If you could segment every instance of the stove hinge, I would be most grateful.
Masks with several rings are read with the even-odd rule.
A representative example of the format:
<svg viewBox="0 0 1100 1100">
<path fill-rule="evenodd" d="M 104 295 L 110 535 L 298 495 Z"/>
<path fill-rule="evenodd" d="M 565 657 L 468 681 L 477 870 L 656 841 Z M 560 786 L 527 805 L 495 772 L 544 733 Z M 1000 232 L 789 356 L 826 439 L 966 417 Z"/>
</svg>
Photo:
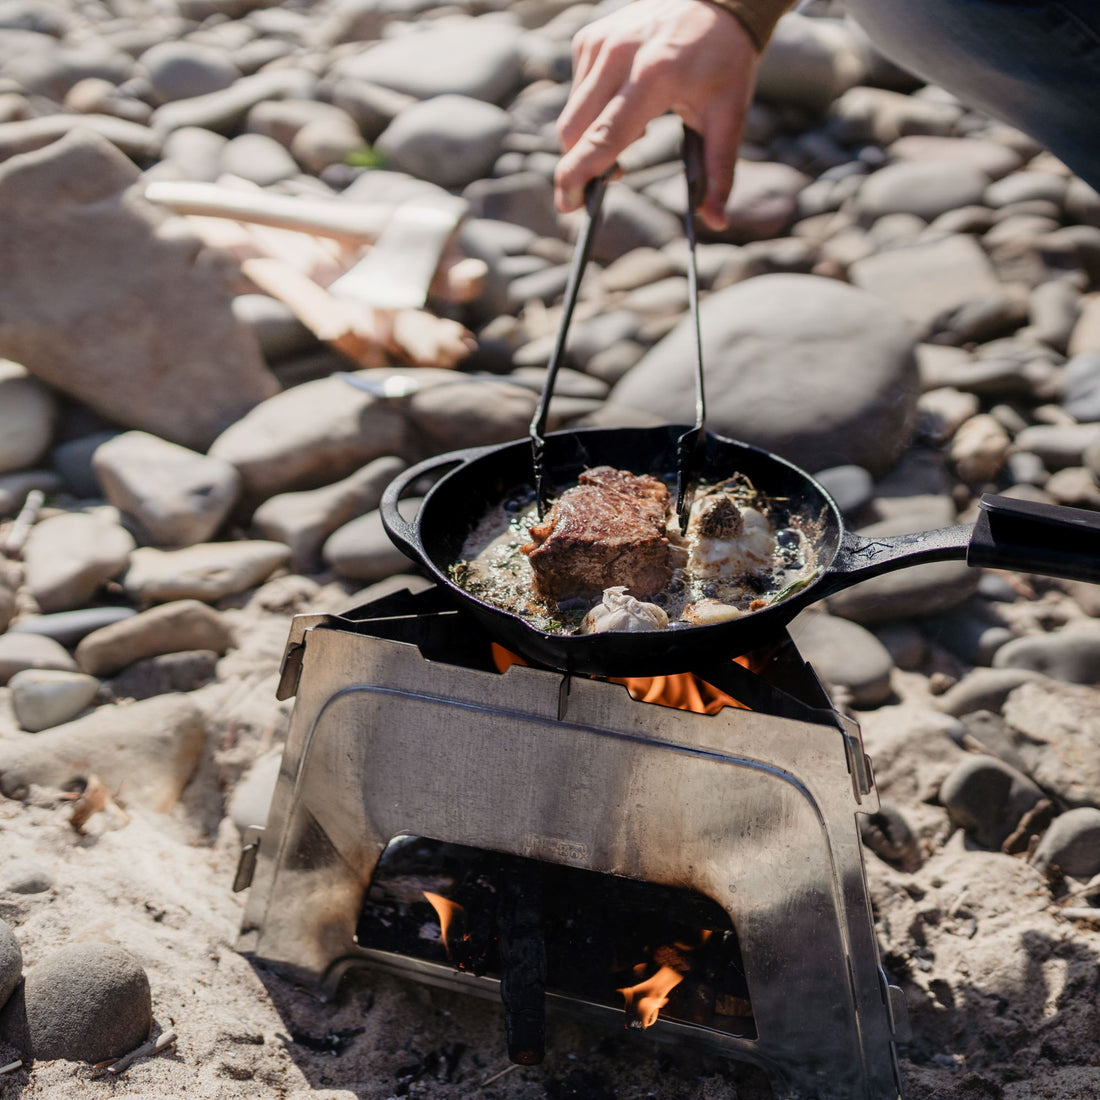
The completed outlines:
<svg viewBox="0 0 1100 1100">
<path fill-rule="evenodd" d="M 852 778 L 854 796 L 857 804 L 861 804 L 863 797 L 870 794 L 874 788 L 874 778 L 870 759 L 864 751 L 861 732 L 857 721 L 838 711 L 834 711 L 843 738 L 848 770 Z"/>
<path fill-rule="evenodd" d="M 249 826 L 245 829 L 242 839 L 243 844 L 232 886 L 232 892 L 237 893 L 246 889 L 251 885 L 258 858 L 260 843 L 264 830 L 263 826 Z"/>
<path fill-rule="evenodd" d="M 280 669 L 280 679 L 276 691 L 276 698 L 281 701 L 294 697 L 297 692 L 301 674 L 305 648 L 305 639 L 307 632 L 317 626 L 332 621 L 332 616 L 325 614 L 302 614 L 293 617 Z"/>
</svg>

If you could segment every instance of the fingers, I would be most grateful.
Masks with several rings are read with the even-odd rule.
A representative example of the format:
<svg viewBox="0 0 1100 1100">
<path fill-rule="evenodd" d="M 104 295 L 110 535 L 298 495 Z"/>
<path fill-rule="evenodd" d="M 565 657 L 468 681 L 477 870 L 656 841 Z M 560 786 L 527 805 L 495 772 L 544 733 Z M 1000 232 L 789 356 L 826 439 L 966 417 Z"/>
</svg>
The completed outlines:
<svg viewBox="0 0 1100 1100">
<path fill-rule="evenodd" d="M 744 114 L 723 104 L 721 108 L 707 111 L 702 129 L 704 144 L 704 166 L 707 184 L 706 196 L 698 213 L 705 225 L 712 230 L 721 231 L 728 223 L 725 207 L 732 187 L 738 148 L 744 125 Z"/>
<path fill-rule="evenodd" d="M 648 123 L 663 111 L 663 97 L 658 90 L 640 88 L 631 81 L 627 81 L 616 92 L 591 124 L 585 127 L 570 149 L 560 159 L 555 177 L 555 201 L 559 211 L 567 212 L 580 206 L 583 201 L 585 184 L 611 167 L 620 152 L 643 134 Z"/>
</svg>

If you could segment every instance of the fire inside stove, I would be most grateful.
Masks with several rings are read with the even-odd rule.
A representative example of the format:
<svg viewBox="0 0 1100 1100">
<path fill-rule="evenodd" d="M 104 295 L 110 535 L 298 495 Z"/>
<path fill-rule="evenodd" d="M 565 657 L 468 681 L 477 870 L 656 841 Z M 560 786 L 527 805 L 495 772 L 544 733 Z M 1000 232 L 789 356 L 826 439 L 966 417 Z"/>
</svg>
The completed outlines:
<svg viewBox="0 0 1100 1100">
<path fill-rule="evenodd" d="M 506 1003 L 512 990 L 526 990 L 530 1013 L 540 1014 L 534 1002 L 545 992 L 622 1010 L 625 1027 L 647 1029 L 660 1017 L 711 1028 L 752 1040 L 757 1034 L 736 933 L 727 913 L 712 900 L 694 891 L 640 882 L 581 869 L 419 837 L 402 836 L 390 841 L 376 868 L 356 928 L 358 945 L 453 967 L 458 971 L 501 980 Z M 689 673 L 668 676 L 618 679 L 638 701 L 712 715 L 727 706 L 745 709 L 736 699 Z M 511 1051 L 516 1060 L 528 1063 L 541 1060 L 542 1031 L 536 1021 Z M 491 647 L 493 662 L 500 673 L 523 659 L 494 643 Z M 748 657 L 737 662 L 749 668 Z"/>
</svg>

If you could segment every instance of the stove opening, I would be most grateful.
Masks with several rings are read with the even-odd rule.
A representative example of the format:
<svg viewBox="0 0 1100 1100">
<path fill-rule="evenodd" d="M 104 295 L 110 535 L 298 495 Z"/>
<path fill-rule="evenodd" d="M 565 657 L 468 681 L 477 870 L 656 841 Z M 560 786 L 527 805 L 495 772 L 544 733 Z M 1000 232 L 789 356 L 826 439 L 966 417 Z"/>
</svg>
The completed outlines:
<svg viewBox="0 0 1100 1100">
<path fill-rule="evenodd" d="M 356 939 L 359 946 L 449 966 L 471 974 L 504 980 L 503 999 L 521 1005 L 509 1015 L 522 1019 L 522 1003 L 537 997 L 541 1014 L 542 990 L 618 1010 L 628 1028 L 647 1028 L 659 1018 L 699 1025 L 749 1040 L 757 1036 L 736 932 L 726 912 L 714 901 L 696 892 L 418 837 L 400 836 L 389 843 L 376 869 L 358 920 Z"/>
</svg>

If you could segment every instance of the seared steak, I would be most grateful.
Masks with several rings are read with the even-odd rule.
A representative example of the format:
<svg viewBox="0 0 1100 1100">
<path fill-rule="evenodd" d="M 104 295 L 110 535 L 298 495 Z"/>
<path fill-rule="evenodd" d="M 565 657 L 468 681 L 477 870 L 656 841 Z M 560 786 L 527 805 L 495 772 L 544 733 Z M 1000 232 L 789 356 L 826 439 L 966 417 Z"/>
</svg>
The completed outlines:
<svg viewBox="0 0 1100 1100">
<path fill-rule="evenodd" d="M 536 590 L 544 599 L 560 601 L 575 597 L 594 597 L 613 586 L 623 586 L 636 598 L 651 596 L 666 587 L 671 577 L 666 530 L 669 495 L 667 487 L 655 478 L 601 466 L 582 473 L 577 486 L 562 493 L 544 519 L 530 528 L 531 543 L 523 547 L 534 573 Z"/>
</svg>

